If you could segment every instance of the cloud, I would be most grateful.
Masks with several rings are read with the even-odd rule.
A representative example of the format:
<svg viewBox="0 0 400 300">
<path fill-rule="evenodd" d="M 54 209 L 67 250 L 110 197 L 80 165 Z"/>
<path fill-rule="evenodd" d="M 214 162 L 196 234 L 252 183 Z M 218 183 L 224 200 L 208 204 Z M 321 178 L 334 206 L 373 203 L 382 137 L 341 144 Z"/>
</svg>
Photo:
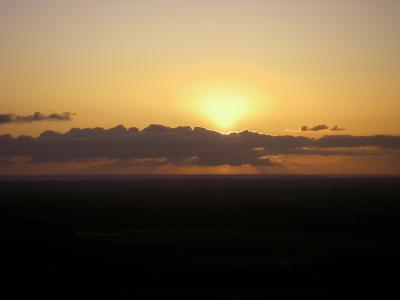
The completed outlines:
<svg viewBox="0 0 400 300">
<path fill-rule="evenodd" d="M 301 131 L 320 131 L 329 129 L 329 127 L 328 126 L 324 124 L 322 124 L 315 126 L 311 127 L 307 126 L 303 126 L 301 127 Z"/>
<path fill-rule="evenodd" d="M 282 136 L 273 136 L 249 131 L 235 132 L 228 134 L 224 134 L 198 127 L 192 128 L 187 126 L 174 128 L 158 125 L 151 125 L 141 130 L 135 127 L 129 129 L 121 125 L 109 129 L 99 128 L 73 128 L 63 134 L 53 131 L 45 131 L 39 137 L 0 135 L 0 156 L 4 157 L 4 162 L 9 161 L 6 157 L 29 157 L 31 162 L 79 162 L 100 160 L 104 159 L 118 161 L 122 165 L 165 165 L 188 166 L 244 166 L 269 167 L 278 164 L 270 158 L 277 155 L 337 155 L 348 149 L 357 148 L 358 153 L 363 153 L 363 147 L 376 147 L 376 155 L 382 150 L 400 150 L 400 136 L 377 135 L 373 136 L 330 135 L 319 138 L 286 135 Z"/>
<path fill-rule="evenodd" d="M 65 112 L 60 114 L 56 113 L 46 114 L 48 115 L 38 112 L 33 113 L 35 114 L 29 115 L 25 115 L 23 116 L 10 113 L 8 114 L 0 114 L 0 125 L 5 124 L 14 123 L 19 124 L 24 123 L 28 123 L 42 121 L 70 121 L 75 114 L 70 112 Z"/>
<path fill-rule="evenodd" d="M 345 128 L 341 128 L 336 125 L 329 130 L 334 131 L 342 131 L 347 130 Z"/>
<path fill-rule="evenodd" d="M 323 137 L 322 137 L 315 141 L 315 146 L 323 148 L 342 147 L 377 147 L 383 149 L 400 149 L 400 136 L 381 135 L 365 136 L 339 135 L 328 135 Z"/>
<path fill-rule="evenodd" d="M 342 131 L 346 130 L 345 128 L 341 128 L 336 125 L 330 128 L 326 125 L 325 124 L 321 124 L 311 127 L 307 126 L 303 126 L 301 127 L 301 131 L 322 131 L 330 129 L 328 130 L 332 131 Z"/>
</svg>

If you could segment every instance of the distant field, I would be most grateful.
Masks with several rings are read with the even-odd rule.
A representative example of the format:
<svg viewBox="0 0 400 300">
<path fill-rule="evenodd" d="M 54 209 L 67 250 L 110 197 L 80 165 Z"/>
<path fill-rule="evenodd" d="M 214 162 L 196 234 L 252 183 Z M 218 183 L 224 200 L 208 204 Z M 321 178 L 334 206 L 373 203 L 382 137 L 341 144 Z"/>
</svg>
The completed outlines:
<svg viewBox="0 0 400 300">
<path fill-rule="evenodd" d="M 89 295 L 106 296 L 111 299 L 134 295 L 144 298 L 158 298 L 170 295 L 185 299 L 223 298 L 232 299 L 284 299 L 302 296 L 313 299 L 352 299 L 369 295 L 382 296 L 387 293 L 397 293 L 397 275 L 400 265 L 400 243 L 398 230 L 400 226 L 400 177 L 275 177 L 197 176 L 143 177 L 137 176 L 127 178 L 89 177 L 40 178 L 40 180 L 5 178 L 0 182 L 1 197 L 0 210 L 3 259 L 1 273 L 8 279 L 2 284 L 18 293 L 33 292 L 48 293 L 58 297 L 76 294 L 78 289 Z"/>
</svg>

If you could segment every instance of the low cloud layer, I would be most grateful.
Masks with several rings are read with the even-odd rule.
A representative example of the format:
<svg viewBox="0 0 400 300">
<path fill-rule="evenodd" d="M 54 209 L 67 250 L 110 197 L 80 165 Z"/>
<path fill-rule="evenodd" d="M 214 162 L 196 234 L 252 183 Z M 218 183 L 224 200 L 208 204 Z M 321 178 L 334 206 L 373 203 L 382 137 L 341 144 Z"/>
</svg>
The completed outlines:
<svg viewBox="0 0 400 300">
<path fill-rule="evenodd" d="M 47 115 L 39 112 L 35 112 L 34 114 L 30 115 L 19 115 L 10 113 L 8 114 L 0 114 L 0 125 L 5 124 L 14 123 L 18 124 L 35 122 L 44 121 L 70 121 L 75 114 L 70 112 L 65 112 L 60 114 L 56 113 L 48 114 Z"/>
<path fill-rule="evenodd" d="M 400 136 L 377 135 L 370 136 L 330 135 L 319 138 L 313 138 L 298 136 L 274 136 L 247 131 L 224 134 L 198 127 L 183 127 L 171 128 L 160 125 L 151 125 L 142 130 L 135 128 L 126 128 L 121 125 L 110 129 L 96 128 L 74 128 L 64 133 L 46 131 L 37 137 L 24 136 L 14 137 L 7 135 L 0 136 L 0 155 L 6 163 L 8 157 L 29 157 L 30 163 L 41 162 L 93 161 L 99 159 L 106 159 L 132 163 L 132 161 L 143 164 L 204 166 L 219 166 L 223 165 L 236 166 L 248 165 L 269 167 L 278 164 L 271 157 L 279 155 L 337 155 L 337 148 L 344 149 L 358 148 L 361 152 L 363 147 L 374 147 L 377 151 L 400 150 Z"/>
</svg>

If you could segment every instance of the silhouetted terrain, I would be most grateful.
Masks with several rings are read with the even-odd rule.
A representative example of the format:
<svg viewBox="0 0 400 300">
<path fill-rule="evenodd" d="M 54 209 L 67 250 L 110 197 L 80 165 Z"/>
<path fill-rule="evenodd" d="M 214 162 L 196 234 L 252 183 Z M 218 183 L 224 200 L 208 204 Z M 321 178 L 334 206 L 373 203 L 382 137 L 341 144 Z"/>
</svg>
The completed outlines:
<svg viewBox="0 0 400 300">
<path fill-rule="evenodd" d="M 56 299 L 86 294 L 90 300 L 101 297 L 111 299 L 128 298 L 133 295 L 140 299 L 173 297 L 181 299 L 291 299 L 295 298 L 322 299 L 364 298 L 370 296 L 385 299 L 391 293 L 398 293 L 398 274 L 400 270 L 400 243 L 399 239 L 400 217 L 400 178 L 388 177 L 230 177 L 206 176 L 170 177 L 123 177 L 63 178 L 34 180 L 4 177 L 0 184 L 1 245 L 2 253 L 1 266 L 2 286 L 15 294 L 50 294 Z"/>
</svg>

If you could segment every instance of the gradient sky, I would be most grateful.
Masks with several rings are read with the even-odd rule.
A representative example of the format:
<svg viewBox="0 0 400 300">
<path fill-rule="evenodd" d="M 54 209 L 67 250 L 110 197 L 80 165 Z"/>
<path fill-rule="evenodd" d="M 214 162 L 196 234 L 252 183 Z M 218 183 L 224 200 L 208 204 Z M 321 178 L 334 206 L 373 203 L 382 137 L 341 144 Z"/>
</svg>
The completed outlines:
<svg viewBox="0 0 400 300">
<path fill-rule="evenodd" d="M 247 129 L 263 133 L 318 136 L 327 132 L 300 132 L 301 125 L 313 126 L 321 124 L 346 128 L 346 134 L 359 135 L 387 134 L 400 135 L 400 0 L 340 0 L 332 1 L 310 0 L 263 0 L 148 0 L 114 1 L 0 0 L 0 114 L 32 115 L 36 111 L 44 114 L 72 112 L 77 114 L 68 122 L 36 122 L 20 124 L 11 123 L 0 125 L 0 134 L 9 133 L 13 135 L 27 134 L 35 136 L 48 129 L 64 132 L 73 127 L 98 127 L 108 128 L 121 124 L 143 128 L 153 123 L 174 127 L 184 125 L 199 126 L 224 132 Z"/>
<path fill-rule="evenodd" d="M 400 2 L 395 0 L 297 1 L 223 0 L 69 1 L 2 1 L 0 2 L 1 72 L 1 113 L 30 114 L 36 110 L 44 113 L 70 111 L 78 114 L 72 123 L 50 124 L 56 130 L 66 130 L 72 126 L 83 127 L 124 125 L 144 127 L 151 123 L 159 123 L 171 126 L 185 125 L 200 126 L 225 131 L 247 129 L 276 134 L 298 130 L 300 126 L 325 123 L 345 127 L 353 134 L 400 133 Z M 215 120 L 217 112 L 205 112 L 200 103 L 214 97 L 227 98 L 221 105 L 236 97 L 245 102 L 246 112 L 226 128 Z M 1 132 L 37 134 L 50 126 L 44 123 L 22 125 L 7 125 L 0 128 Z"/>
</svg>

